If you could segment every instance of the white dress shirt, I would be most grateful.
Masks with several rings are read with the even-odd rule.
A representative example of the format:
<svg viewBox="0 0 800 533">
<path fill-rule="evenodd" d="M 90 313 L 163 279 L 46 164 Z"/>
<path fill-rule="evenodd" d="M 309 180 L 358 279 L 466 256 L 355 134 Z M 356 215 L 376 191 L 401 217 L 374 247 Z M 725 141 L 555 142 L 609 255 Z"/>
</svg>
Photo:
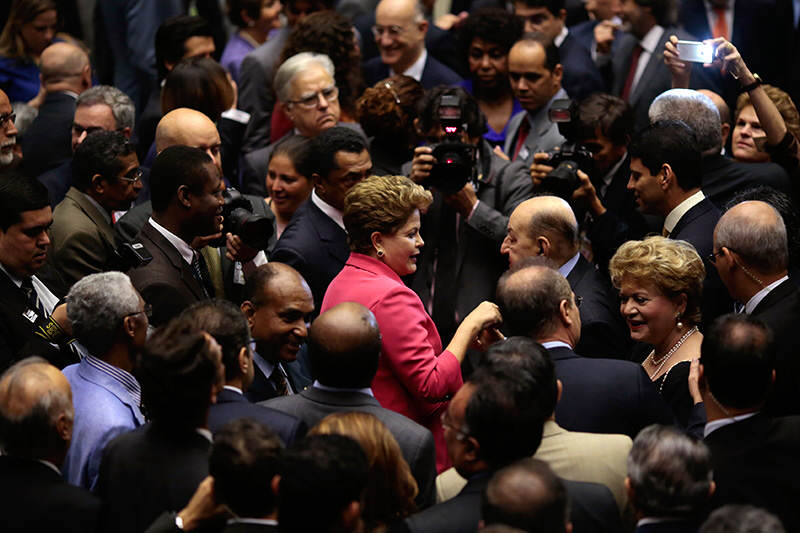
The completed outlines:
<svg viewBox="0 0 800 533">
<path fill-rule="evenodd" d="M 423 48 L 422 52 L 416 61 L 405 71 L 401 74 L 414 78 L 417 82 L 421 81 L 422 76 L 427 59 L 427 50 Z M 390 68 L 390 76 L 397 74 L 394 70 Z"/>
<path fill-rule="evenodd" d="M 639 44 L 643 49 L 640 55 L 633 81 L 630 90 L 630 94 L 633 94 L 653 53 L 659 53 L 656 49 L 664 31 L 663 27 L 659 25 L 655 25 L 641 40 Z"/>
<path fill-rule="evenodd" d="M 779 285 L 788 279 L 788 275 L 787 275 L 764 287 L 752 297 L 746 304 L 744 309 L 746 314 L 751 314 L 761 301 L 766 297 L 768 293 L 774 289 Z"/>
<path fill-rule="evenodd" d="M 698 190 L 695 194 L 691 195 L 675 207 L 667 216 L 664 222 L 664 229 L 670 234 L 672 233 L 675 227 L 682 217 L 693 207 L 701 202 L 706 198 L 702 190 Z"/>
<path fill-rule="evenodd" d="M 315 189 L 312 190 L 311 201 L 338 225 L 344 230 L 343 216 L 341 211 L 340 211 L 323 200 L 318 196 Z"/>
</svg>

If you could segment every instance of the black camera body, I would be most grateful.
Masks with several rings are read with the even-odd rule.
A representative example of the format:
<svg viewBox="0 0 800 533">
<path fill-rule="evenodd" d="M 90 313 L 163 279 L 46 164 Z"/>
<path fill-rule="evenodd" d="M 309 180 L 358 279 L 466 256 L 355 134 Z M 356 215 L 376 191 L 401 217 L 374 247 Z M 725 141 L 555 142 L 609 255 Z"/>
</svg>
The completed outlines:
<svg viewBox="0 0 800 533">
<path fill-rule="evenodd" d="M 257 250 L 263 250 L 267 248 L 268 242 L 274 231 L 272 222 L 269 218 L 255 214 L 251 202 L 246 198 L 235 188 L 229 187 L 223 193 L 224 204 L 222 213 L 223 219 L 222 237 L 211 245 L 219 247 L 226 245 L 225 234 L 230 233 L 241 238 L 245 245 Z"/>
<path fill-rule="evenodd" d="M 462 141 L 463 133 L 467 126 L 462 122 L 460 98 L 456 95 L 442 95 L 438 109 L 438 120 L 445 133 L 443 140 L 437 144 L 428 145 L 434 150 L 432 154 L 436 161 L 426 182 L 446 195 L 455 193 L 462 189 L 471 178 L 474 171 L 475 146 Z"/>
<path fill-rule="evenodd" d="M 594 168 L 594 160 L 592 151 L 582 144 L 575 141 L 577 137 L 573 120 L 577 109 L 577 102 L 569 99 L 561 99 L 555 101 L 549 112 L 549 117 L 552 122 L 558 123 L 559 132 L 567 139 L 560 147 L 546 152 L 549 157 L 548 164 L 555 168 L 542 181 L 539 187 L 540 191 L 549 193 L 569 201 L 573 193 L 580 185 L 580 180 L 577 175 L 577 171 L 580 170 L 591 175 Z"/>
</svg>

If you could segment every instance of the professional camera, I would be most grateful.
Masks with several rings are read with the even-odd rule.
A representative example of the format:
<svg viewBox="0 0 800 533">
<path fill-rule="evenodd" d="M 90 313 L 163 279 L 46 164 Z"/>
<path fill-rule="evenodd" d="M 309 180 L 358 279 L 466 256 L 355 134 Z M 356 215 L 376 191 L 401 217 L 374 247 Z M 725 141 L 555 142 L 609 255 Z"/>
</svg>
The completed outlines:
<svg viewBox="0 0 800 533">
<path fill-rule="evenodd" d="M 471 178 L 474 171 L 474 159 L 475 147 L 462 141 L 463 133 L 466 129 L 466 125 L 462 122 L 461 103 L 458 95 L 442 95 L 438 109 L 438 120 L 445 133 L 442 141 L 436 144 L 430 145 L 433 150 L 432 154 L 436 161 L 426 182 L 446 195 L 455 193 L 462 189 Z"/>
<path fill-rule="evenodd" d="M 580 185 L 580 180 L 577 175 L 577 171 L 581 170 L 591 176 L 594 166 L 593 152 L 584 145 L 576 141 L 575 125 L 573 121 L 577 108 L 577 102 L 569 99 L 561 99 L 555 101 L 549 112 L 549 117 L 552 122 L 558 123 L 559 132 L 567 139 L 559 148 L 546 152 L 549 156 L 548 165 L 555 168 L 542 181 L 539 187 L 540 191 L 549 193 L 567 200 L 571 198 L 572 194 Z"/>
<path fill-rule="evenodd" d="M 211 245 L 220 247 L 226 244 L 225 234 L 230 233 L 241 238 L 245 245 L 257 250 L 263 250 L 267 248 L 268 242 L 273 233 L 272 221 L 266 217 L 254 214 L 254 210 L 250 201 L 234 188 L 230 187 L 223 191 L 224 202 L 222 216 L 224 217 L 222 230 L 223 236 Z"/>
</svg>

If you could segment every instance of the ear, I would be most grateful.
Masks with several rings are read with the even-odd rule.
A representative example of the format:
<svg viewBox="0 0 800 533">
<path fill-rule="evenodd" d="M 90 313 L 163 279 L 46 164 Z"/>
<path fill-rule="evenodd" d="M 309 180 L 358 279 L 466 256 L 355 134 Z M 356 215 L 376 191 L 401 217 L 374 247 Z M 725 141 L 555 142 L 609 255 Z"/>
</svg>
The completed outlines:
<svg viewBox="0 0 800 533">
<path fill-rule="evenodd" d="M 240 372 L 243 376 L 247 374 L 248 368 L 251 363 L 248 348 L 246 347 L 242 347 L 238 355 L 238 363 Z"/>
<path fill-rule="evenodd" d="M 566 19 L 567 13 L 566 9 L 560 9 L 558 13 L 556 18 L 560 19 L 563 23 Z"/>
<path fill-rule="evenodd" d="M 551 248 L 551 244 L 548 238 L 544 236 L 538 236 L 536 241 L 540 249 L 539 255 L 542 255 L 549 258 L 549 251 Z"/>
<path fill-rule="evenodd" d="M 135 320 L 133 316 L 128 316 L 123 319 L 123 330 L 125 334 L 129 339 L 133 339 L 135 337 L 136 329 Z"/>
<path fill-rule="evenodd" d="M 66 442 L 70 442 L 72 437 L 73 420 L 68 417 L 66 413 L 62 412 L 58 417 L 56 423 L 56 429 L 59 436 L 62 440 Z"/>
<path fill-rule="evenodd" d="M 92 176 L 90 183 L 90 189 L 101 196 L 104 193 L 105 185 L 103 177 L 99 173 Z"/>
<path fill-rule="evenodd" d="M 179 205 L 187 209 L 191 209 L 192 205 L 191 197 L 191 193 L 186 185 L 180 185 L 177 191 L 177 196 Z"/>
<path fill-rule="evenodd" d="M 722 136 L 723 144 L 724 145 L 730 133 L 731 127 L 731 125 L 727 123 L 723 123 L 721 127 L 721 132 Z"/>
<path fill-rule="evenodd" d="M 281 480 L 281 476 L 276 474 L 271 480 L 270 483 L 270 487 L 273 494 L 277 497 L 279 493 L 280 482 Z"/>
<path fill-rule="evenodd" d="M 688 298 L 686 293 L 681 293 L 675 297 L 675 302 L 677 306 L 679 314 L 682 315 L 685 313 L 688 302 Z"/>
<path fill-rule="evenodd" d="M 344 509 L 341 516 L 342 524 L 345 531 L 355 531 L 361 516 L 361 505 L 359 501 L 351 501 Z"/>
<path fill-rule="evenodd" d="M 324 189 L 324 184 L 320 174 L 316 173 L 312 173 L 311 177 L 311 181 L 313 182 L 315 188 L 316 188 L 324 193 L 325 187 Z"/>
<path fill-rule="evenodd" d="M 564 325 L 568 327 L 572 325 L 572 319 L 570 316 L 570 309 L 572 305 L 567 299 L 563 299 L 560 303 L 559 308 L 561 321 Z"/>
<path fill-rule="evenodd" d="M 563 384 L 561 380 L 557 379 L 556 385 L 557 383 L 557 404 L 560 400 L 563 392 Z"/>
<path fill-rule="evenodd" d="M 170 72 L 175 67 L 175 63 L 170 62 L 165 60 L 164 63 L 164 65 L 167 71 Z"/>
<path fill-rule="evenodd" d="M 480 448 L 480 444 L 474 437 L 468 436 L 464 442 L 465 444 L 465 458 L 471 462 L 475 462 L 480 460 L 479 454 Z"/>
<path fill-rule="evenodd" d="M 737 257 L 734 252 L 727 247 L 723 246 L 720 251 L 727 261 L 728 268 L 733 269 L 738 267 Z"/>
<path fill-rule="evenodd" d="M 382 248 L 382 237 L 383 237 L 381 233 L 377 231 L 375 231 L 370 235 L 370 239 L 371 241 L 373 246 L 376 250 Z"/>
<path fill-rule="evenodd" d="M 420 118 L 414 118 L 413 123 L 414 130 L 418 136 L 423 137 L 425 132 L 424 133 L 421 129 L 421 123 L 419 119 Z"/>
<path fill-rule="evenodd" d="M 417 23 L 420 32 L 424 34 L 426 34 L 429 28 L 429 24 L 427 20 L 423 20 Z"/>
<path fill-rule="evenodd" d="M 249 328 L 252 330 L 254 323 L 255 306 L 249 300 L 243 302 L 240 307 L 247 320 Z"/>
<path fill-rule="evenodd" d="M 635 492 L 630 479 L 627 475 L 624 480 L 624 487 L 626 492 L 628 496 L 628 501 L 630 502 L 634 500 Z"/>
<path fill-rule="evenodd" d="M 131 135 L 132 132 L 131 127 L 128 126 L 120 130 L 120 131 L 126 139 L 130 139 Z"/>
<path fill-rule="evenodd" d="M 251 27 L 253 26 L 255 21 L 254 21 L 252 17 L 249 16 L 246 9 L 241 9 L 240 12 L 240 18 L 244 21 L 247 26 Z"/>
<path fill-rule="evenodd" d="M 560 84 L 562 80 L 563 76 L 563 67 L 560 63 L 558 64 L 557 64 L 553 70 L 553 75 L 554 77 L 558 82 Z"/>
<path fill-rule="evenodd" d="M 662 191 L 666 191 L 675 180 L 675 176 L 670 165 L 666 163 L 664 163 L 661 168 L 660 174 L 659 185 Z"/>
</svg>

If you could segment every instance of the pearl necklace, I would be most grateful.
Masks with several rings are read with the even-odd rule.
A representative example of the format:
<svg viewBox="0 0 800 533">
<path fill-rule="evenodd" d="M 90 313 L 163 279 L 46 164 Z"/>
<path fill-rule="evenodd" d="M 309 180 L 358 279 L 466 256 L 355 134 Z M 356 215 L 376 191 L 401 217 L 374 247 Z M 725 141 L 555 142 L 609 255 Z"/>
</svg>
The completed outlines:
<svg viewBox="0 0 800 533">
<path fill-rule="evenodd" d="M 656 376 L 657 376 L 667 361 L 681 346 L 688 338 L 698 330 L 697 326 L 695 326 L 688 331 L 687 331 L 663 357 L 663 358 L 656 362 L 655 357 L 655 350 L 652 351 L 649 357 L 652 365 L 658 367 L 654 373 L 650 376 L 651 380 Z"/>
</svg>

